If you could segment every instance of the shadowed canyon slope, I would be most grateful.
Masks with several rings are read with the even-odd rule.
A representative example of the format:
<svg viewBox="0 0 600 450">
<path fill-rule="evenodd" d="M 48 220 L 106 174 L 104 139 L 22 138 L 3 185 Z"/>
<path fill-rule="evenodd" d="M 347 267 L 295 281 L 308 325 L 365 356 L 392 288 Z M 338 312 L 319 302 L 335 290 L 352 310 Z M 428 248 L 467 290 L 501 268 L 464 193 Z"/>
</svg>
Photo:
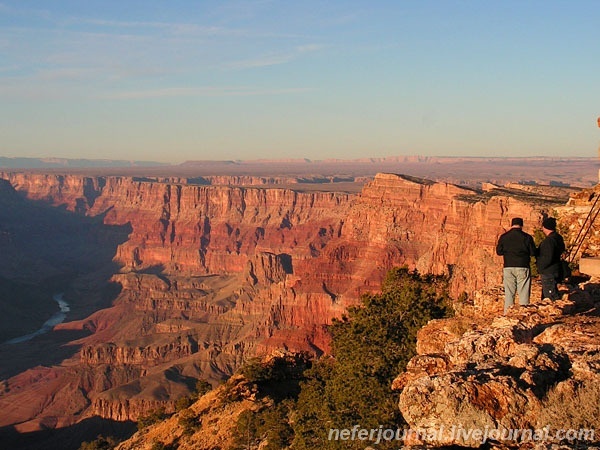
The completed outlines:
<svg viewBox="0 0 600 450">
<path fill-rule="evenodd" d="M 65 234 L 72 238 L 85 229 L 93 239 L 78 239 L 77 259 L 65 248 L 52 248 L 53 234 L 31 237 L 29 245 L 46 249 L 39 261 L 55 270 L 73 312 L 54 331 L 31 342 L 0 345 L 2 389 L 0 395 L 1 427 L 13 427 L 22 432 L 69 425 L 93 416 L 120 421 L 132 420 L 160 405 L 172 410 L 174 400 L 190 391 L 197 377 L 217 381 L 231 374 L 245 358 L 279 348 L 320 353 L 328 351 L 327 324 L 357 301 L 361 293 L 377 290 L 386 271 L 393 266 L 405 265 L 423 272 L 450 275 L 453 295 L 501 283 L 500 261 L 494 252 L 495 241 L 517 214 L 525 219 L 526 231 L 533 232 L 544 215 L 568 199 L 560 189 L 534 193 L 520 188 L 495 188 L 482 191 L 400 175 L 378 174 L 359 194 L 252 187 L 212 186 L 139 181 L 129 177 L 89 177 L 74 175 L 6 173 L 2 196 L 18 203 L 12 211 L 32 209 L 69 218 L 73 226 Z M 10 280 L 40 277 L 51 280 L 51 269 L 38 270 L 30 261 L 2 261 L 3 276 Z M 8 226 L 3 230 L 5 242 L 13 242 L 21 231 Z M 60 235 L 60 221 L 43 227 Z M 23 254 L 29 258 L 36 254 L 34 247 Z M 41 357 L 50 353 L 56 356 L 48 361 Z M 3 306 L 11 300 L 2 296 Z"/>
</svg>

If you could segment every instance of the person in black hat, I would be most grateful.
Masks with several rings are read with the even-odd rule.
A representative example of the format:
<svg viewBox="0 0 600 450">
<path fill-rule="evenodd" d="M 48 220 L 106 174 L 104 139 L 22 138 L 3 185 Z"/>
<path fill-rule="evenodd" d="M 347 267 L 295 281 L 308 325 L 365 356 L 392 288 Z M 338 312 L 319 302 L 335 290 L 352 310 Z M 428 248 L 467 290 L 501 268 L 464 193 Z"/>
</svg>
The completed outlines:
<svg viewBox="0 0 600 450">
<path fill-rule="evenodd" d="M 561 268 L 560 263 L 562 253 L 566 250 L 563 238 L 560 234 L 556 232 L 556 218 L 548 217 L 542 223 L 542 230 L 546 237 L 541 243 L 538 249 L 537 267 L 541 277 L 542 289 L 542 299 L 548 298 L 554 300 L 560 299 L 557 283 L 559 282 Z"/>
<path fill-rule="evenodd" d="M 496 254 L 503 256 L 504 263 L 503 276 L 505 296 L 504 313 L 514 304 L 515 295 L 518 294 L 520 305 L 528 305 L 529 301 L 531 286 L 531 280 L 530 267 L 531 257 L 536 256 L 536 247 L 532 236 L 522 230 L 523 224 L 523 218 L 516 217 L 511 220 L 511 228 L 499 237 L 496 249 Z"/>
</svg>

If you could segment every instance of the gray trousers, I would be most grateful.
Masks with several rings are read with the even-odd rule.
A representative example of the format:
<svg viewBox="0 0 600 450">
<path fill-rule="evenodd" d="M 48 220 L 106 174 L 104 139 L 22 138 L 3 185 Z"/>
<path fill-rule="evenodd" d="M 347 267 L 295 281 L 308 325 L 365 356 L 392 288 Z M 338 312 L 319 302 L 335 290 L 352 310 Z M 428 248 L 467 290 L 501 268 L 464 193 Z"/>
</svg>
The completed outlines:
<svg viewBox="0 0 600 450">
<path fill-rule="evenodd" d="M 519 304 L 524 306 L 529 304 L 530 291 L 531 287 L 531 282 L 530 269 L 525 267 L 504 267 L 503 274 L 505 295 L 504 312 L 506 313 L 509 307 L 514 305 L 515 295 L 518 295 L 519 299 Z"/>
</svg>

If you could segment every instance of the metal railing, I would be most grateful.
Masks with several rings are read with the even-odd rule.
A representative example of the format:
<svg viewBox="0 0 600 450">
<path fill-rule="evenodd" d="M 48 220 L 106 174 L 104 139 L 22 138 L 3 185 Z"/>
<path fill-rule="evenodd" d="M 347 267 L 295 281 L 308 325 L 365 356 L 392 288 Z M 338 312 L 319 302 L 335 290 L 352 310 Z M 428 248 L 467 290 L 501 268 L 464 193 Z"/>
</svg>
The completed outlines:
<svg viewBox="0 0 600 450">
<path fill-rule="evenodd" d="M 573 262 L 576 257 L 581 249 L 583 244 L 593 225 L 596 219 L 600 213 L 600 195 L 596 194 L 595 200 L 584 222 L 581 227 L 579 232 L 573 243 L 570 246 L 570 248 L 566 256 L 566 260 L 569 262 Z"/>
</svg>

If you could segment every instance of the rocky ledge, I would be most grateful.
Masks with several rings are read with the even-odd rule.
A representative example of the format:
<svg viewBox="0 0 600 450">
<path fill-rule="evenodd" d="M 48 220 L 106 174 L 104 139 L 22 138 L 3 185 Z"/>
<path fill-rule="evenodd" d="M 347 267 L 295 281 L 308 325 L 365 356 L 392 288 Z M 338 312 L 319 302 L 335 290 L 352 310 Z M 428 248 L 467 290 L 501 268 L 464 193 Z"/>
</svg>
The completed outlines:
<svg viewBox="0 0 600 450">
<path fill-rule="evenodd" d="M 600 414 L 600 283 L 593 280 L 574 287 L 558 301 L 539 301 L 525 307 L 514 307 L 504 316 L 500 315 L 502 301 L 499 290 L 478 294 L 470 304 L 457 305 L 457 314 L 454 318 L 432 321 L 420 331 L 416 356 L 411 359 L 405 372 L 394 381 L 393 389 L 401 391 L 399 406 L 411 430 L 415 430 L 406 444 L 440 447 L 453 446 L 480 448 L 587 448 L 600 441 L 600 433 L 595 430 Z"/>
</svg>

